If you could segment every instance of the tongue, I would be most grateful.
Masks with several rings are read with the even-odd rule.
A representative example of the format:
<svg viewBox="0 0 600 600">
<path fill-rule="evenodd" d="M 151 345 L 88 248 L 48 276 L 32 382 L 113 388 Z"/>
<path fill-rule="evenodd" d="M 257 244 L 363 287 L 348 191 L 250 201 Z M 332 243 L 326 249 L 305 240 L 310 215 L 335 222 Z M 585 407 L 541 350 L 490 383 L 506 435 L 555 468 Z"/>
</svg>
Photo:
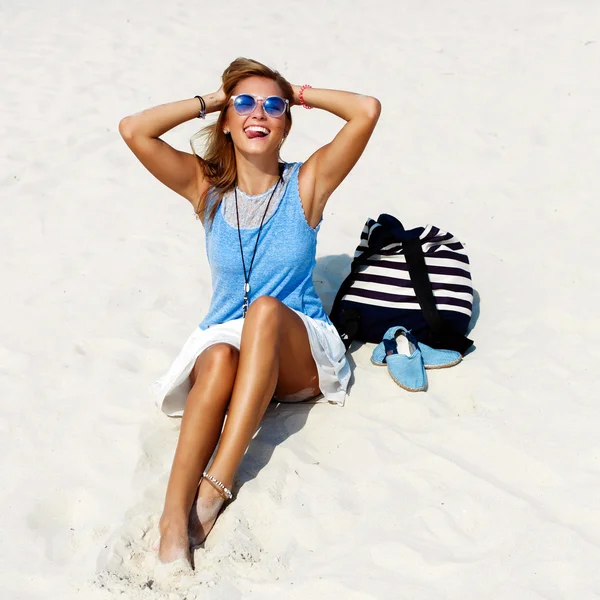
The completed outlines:
<svg viewBox="0 0 600 600">
<path fill-rule="evenodd" d="M 251 139 L 262 137 L 265 137 L 266 133 L 252 130 L 247 130 L 246 133 L 247 137 Z"/>
</svg>

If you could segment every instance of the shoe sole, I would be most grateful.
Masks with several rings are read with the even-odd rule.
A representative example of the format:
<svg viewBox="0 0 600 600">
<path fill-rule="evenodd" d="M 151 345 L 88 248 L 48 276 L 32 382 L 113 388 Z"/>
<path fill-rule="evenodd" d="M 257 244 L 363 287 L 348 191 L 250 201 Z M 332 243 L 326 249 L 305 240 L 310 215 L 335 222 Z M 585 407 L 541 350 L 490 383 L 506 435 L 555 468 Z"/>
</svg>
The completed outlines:
<svg viewBox="0 0 600 600">
<path fill-rule="evenodd" d="M 398 381 L 388 369 L 388 372 L 391 378 L 398 386 L 407 391 L 412 392 L 426 391 L 428 386 L 427 385 L 421 388 L 410 388 L 407 386 Z"/>
<path fill-rule="evenodd" d="M 425 370 L 433 370 L 447 368 L 454 366 L 458 364 L 462 361 L 462 357 L 453 362 L 442 365 L 437 366 L 433 365 L 429 366 L 430 365 L 424 365 Z M 374 361 L 371 357 L 371 363 L 376 366 L 386 367 L 388 365 L 385 363 L 381 363 Z"/>
<path fill-rule="evenodd" d="M 432 366 L 426 365 L 424 367 L 425 369 L 430 370 L 440 369 L 447 368 L 454 366 L 458 364 L 462 361 L 462 357 L 460 357 L 460 358 L 453 362 L 444 364 L 442 365 L 430 365 Z"/>
</svg>

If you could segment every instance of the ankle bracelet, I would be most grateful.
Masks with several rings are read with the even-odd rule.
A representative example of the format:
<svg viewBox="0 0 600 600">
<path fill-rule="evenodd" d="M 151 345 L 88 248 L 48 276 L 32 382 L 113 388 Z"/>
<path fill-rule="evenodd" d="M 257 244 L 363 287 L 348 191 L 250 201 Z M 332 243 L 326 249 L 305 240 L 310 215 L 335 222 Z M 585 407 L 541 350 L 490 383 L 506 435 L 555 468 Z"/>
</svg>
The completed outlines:
<svg viewBox="0 0 600 600">
<path fill-rule="evenodd" d="M 221 482 L 206 472 L 204 472 L 203 477 L 217 489 L 218 489 L 221 494 L 225 499 L 230 500 L 233 496 L 231 491 Z"/>
</svg>

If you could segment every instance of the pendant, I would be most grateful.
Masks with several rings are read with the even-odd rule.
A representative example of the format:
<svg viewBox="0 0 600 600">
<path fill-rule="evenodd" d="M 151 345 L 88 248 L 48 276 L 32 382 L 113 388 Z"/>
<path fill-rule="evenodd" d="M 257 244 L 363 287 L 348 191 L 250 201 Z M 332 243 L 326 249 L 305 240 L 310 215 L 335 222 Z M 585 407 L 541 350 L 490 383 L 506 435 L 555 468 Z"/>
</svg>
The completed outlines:
<svg viewBox="0 0 600 600">
<path fill-rule="evenodd" d="M 243 314 L 243 318 L 245 318 L 248 309 L 249 301 L 248 294 L 250 290 L 250 284 L 246 282 L 244 289 L 245 290 L 242 310 Z"/>
</svg>

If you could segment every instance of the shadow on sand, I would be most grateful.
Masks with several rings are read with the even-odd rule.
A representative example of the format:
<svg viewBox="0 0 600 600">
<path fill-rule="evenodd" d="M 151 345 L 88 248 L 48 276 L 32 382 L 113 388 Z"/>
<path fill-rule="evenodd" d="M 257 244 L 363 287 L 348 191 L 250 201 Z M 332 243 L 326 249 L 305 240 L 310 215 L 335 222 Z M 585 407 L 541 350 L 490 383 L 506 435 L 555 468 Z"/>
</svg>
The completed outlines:
<svg viewBox="0 0 600 600">
<path fill-rule="evenodd" d="M 308 401 L 297 403 L 271 403 L 266 412 L 259 430 L 251 443 L 239 469 L 234 487 L 235 492 L 245 483 L 254 479 L 271 458 L 276 447 L 288 438 L 301 430 L 307 421 L 309 413 L 317 402 Z M 326 256 L 318 259 L 313 276 L 316 291 L 322 301 L 326 313 L 329 314 L 338 289 L 349 272 L 352 258 L 349 254 Z M 480 295 L 474 290 L 473 312 L 467 335 L 474 329 L 480 314 Z M 350 391 L 355 381 L 354 374 L 356 364 L 351 355 L 362 346 L 362 342 L 353 342 L 347 356 L 352 372 L 348 390 Z M 474 344 L 468 353 L 475 350 Z"/>
</svg>

